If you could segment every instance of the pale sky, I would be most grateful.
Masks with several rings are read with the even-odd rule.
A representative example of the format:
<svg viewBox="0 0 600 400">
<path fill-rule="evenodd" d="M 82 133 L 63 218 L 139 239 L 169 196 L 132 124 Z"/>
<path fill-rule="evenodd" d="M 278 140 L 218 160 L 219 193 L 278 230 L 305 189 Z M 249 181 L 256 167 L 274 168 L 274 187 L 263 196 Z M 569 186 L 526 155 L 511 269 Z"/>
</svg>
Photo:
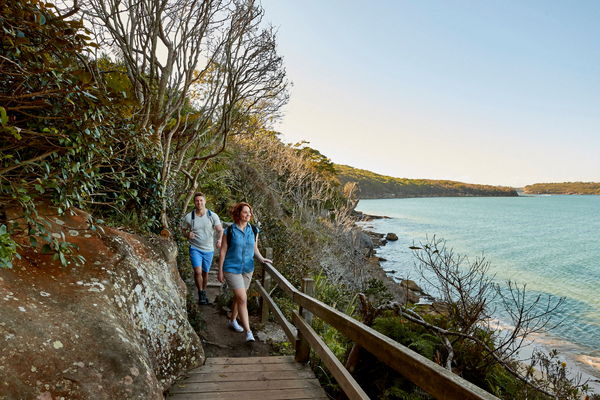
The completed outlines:
<svg viewBox="0 0 600 400">
<path fill-rule="evenodd" d="M 289 78 L 294 84 L 284 118 L 276 127 L 286 142 L 307 141 L 334 162 L 400 178 L 448 179 L 471 183 L 516 186 L 543 182 L 600 181 L 600 0 L 537 1 L 521 0 L 473 1 L 403 0 L 391 1 L 319 0 L 262 0 L 266 20 L 279 29 L 279 53 L 283 55 Z"/>
</svg>

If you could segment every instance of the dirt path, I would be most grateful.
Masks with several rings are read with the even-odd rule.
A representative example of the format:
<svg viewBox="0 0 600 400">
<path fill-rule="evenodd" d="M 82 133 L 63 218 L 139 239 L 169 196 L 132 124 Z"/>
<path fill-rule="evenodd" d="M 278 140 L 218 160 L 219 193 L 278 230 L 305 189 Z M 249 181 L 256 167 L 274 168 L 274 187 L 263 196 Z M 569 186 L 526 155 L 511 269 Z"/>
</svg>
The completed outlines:
<svg viewBox="0 0 600 400">
<path fill-rule="evenodd" d="M 207 289 L 207 296 L 213 304 L 200 306 L 206 325 L 205 335 L 202 339 L 206 358 L 225 357 L 261 357 L 273 355 L 273 350 L 270 344 L 273 341 L 284 341 L 283 332 L 274 324 L 269 323 L 267 326 L 262 325 L 257 317 L 251 316 L 250 321 L 251 328 L 256 339 L 256 342 L 245 342 L 246 335 L 235 331 L 229 327 L 229 315 L 217 306 L 215 300 L 219 293 L 219 288 L 210 286 Z M 194 296 L 197 302 L 197 293 L 194 287 Z M 211 283 L 214 280 L 209 278 Z"/>
</svg>

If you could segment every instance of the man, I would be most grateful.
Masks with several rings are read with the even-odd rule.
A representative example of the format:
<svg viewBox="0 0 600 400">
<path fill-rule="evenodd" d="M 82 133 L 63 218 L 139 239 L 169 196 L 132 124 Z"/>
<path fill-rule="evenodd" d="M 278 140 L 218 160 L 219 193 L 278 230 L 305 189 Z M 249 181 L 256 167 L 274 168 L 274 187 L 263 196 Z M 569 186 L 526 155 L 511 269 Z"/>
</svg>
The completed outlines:
<svg viewBox="0 0 600 400">
<path fill-rule="evenodd" d="M 198 289 L 199 299 L 199 305 L 210 304 L 206 294 L 206 288 L 208 281 L 208 273 L 210 269 L 214 253 L 214 233 L 217 232 L 218 238 L 215 246 L 220 249 L 223 230 L 219 217 L 213 212 L 205 208 L 206 200 L 204 193 L 195 193 L 194 200 L 195 209 L 191 212 L 186 214 L 182 226 L 182 234 L 189 239 L 190 243 L 189 253 L 194 271 L 195 282 Z"/>
</svg>

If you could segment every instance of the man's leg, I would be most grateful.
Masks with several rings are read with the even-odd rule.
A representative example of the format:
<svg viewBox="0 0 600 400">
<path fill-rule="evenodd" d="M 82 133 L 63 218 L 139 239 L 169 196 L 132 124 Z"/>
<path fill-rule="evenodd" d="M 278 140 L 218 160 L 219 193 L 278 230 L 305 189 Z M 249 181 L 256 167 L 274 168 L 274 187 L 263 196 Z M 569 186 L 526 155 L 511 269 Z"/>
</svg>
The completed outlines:
<svg viewBox="0 0 600 400">
<path fill-rule="evenodd" d="M 214 253 L 214 250 L 209 252 L 201 252 L 202 256 L 202 276 L 201 289 L 199 293 L 200 299 L 200 304 L 211 304 L 206 294 L 206 289 L 208 282 L 208 273 L 210 269 Z"/>
<path fill-rule="evenodd" d="M 202 267 L 203 263 L 203 259 L 202 255 L 200 251 L 190 246 L 189 252 L 190 258 L 194 272 L 194 278 L 196 286 L 199 293 L 202 289 L 203 285 Z"/>
<path fill-rule="evenodd" d="M 203 290 L 203 285 L 206 286 L 204 283 L 203 274 L 201 266 L 197 266 L 199 267 L 194 267 L 194 277 L 196 286 L 199 292 Z"/>
<path fill-rule="evenodd" d="M 206 289 L 208 282 L 208 272 L 202 271 L 202 290 L 206 290 Z"/>
</svg>

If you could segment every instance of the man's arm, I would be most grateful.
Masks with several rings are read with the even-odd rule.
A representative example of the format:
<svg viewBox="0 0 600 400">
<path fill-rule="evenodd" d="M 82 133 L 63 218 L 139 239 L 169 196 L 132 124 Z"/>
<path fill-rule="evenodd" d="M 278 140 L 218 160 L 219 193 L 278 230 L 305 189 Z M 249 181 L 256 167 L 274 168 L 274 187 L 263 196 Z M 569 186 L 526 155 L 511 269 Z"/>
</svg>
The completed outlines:
<svg viewBox="0 0 600 400">
<path fill-rule="evenodd" d="M 216 246 L 217 248 L 221 248 L 222 244 L 223 233 L 224 231 L 222 227 L 222 225 L 217 225 L 216 224 L 215 229 L 217 233 L 217 239 Z"/>
<path fill-rule="evenodd" d="M 193 239 L 195 236 L 193 231 L 192 230 L 188 231 L 188 229 L 192 227 L 187 224 L 187 221 L 184 220 L 184 222 L 182 225 L 182 235 L 187 238 L 189 239 Z"/>
</svg>

